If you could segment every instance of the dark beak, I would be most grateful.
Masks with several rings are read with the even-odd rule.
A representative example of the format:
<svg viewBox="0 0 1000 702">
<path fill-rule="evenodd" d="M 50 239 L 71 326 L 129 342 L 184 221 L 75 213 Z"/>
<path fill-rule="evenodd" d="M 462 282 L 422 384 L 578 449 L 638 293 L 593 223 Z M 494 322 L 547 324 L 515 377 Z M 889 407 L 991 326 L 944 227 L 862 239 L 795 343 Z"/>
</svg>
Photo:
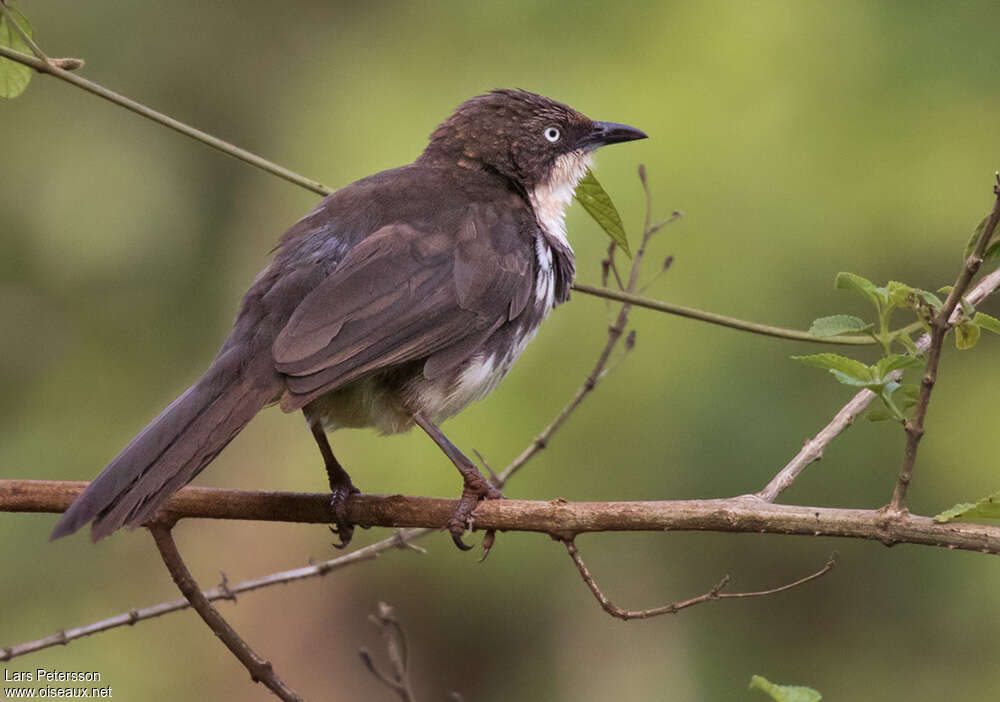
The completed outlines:
<svg viewBox="0 0 1000 702">
<path fill-rule="evenodd" d="M 627 125 L 611 122 L 605 122 L 595 121 L 593 125 L 591 131 L 580 140 L 580 146 L 592 150 L 606 145 L 648 138 L 647 134 L 636 128 Z"/>
</svg>

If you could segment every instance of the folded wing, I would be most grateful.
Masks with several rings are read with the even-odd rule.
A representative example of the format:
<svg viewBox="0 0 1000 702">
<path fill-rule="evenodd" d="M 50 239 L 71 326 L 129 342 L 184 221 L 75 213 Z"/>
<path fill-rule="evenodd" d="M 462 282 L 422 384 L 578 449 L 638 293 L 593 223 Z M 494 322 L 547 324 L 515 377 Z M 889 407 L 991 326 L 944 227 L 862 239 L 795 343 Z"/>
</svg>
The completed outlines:
<svg viewBox="0 0 1000 702">
<path fill-rule="evenodd" d="M 366 374 L 423 359 L 425 376 L 432 378 L 452 370 L 477 353 L 495 330 L 523 313 L 534 289 L 533 233 L 513 216 L 484 205 L 471 207 L 449 223 L 418 225 L 398 223 L 383 227 L 354 246 L 329 276 L 302 300 L 272 346 L 276 368 L 287 377 L 287 389 L 282 398 L 282 408 L 289 412 Z"/>
</svg>

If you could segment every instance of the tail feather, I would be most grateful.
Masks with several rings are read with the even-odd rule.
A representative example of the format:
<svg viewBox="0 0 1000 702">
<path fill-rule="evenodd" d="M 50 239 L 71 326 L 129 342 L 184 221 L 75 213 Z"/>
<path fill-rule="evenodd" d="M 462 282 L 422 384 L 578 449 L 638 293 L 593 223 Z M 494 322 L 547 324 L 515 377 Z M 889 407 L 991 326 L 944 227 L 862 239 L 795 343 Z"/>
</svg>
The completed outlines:
<svg viewBox="0 0 1000 702">
<path fill-rule="evenodd" d="M 217 358 L 205 374 L 164 410 L 116 456 L 63 515 L 50 536 L 52 540 L 71 534 L 93 520 L 92 537 L 95 541 L 126 525 L 137 526 L 149 520 L 169 497 L 195 477 L 278 392 L 269 373 L 266 382 L 245 371 L 236 354 L 228 353 Z"/>
</svg>

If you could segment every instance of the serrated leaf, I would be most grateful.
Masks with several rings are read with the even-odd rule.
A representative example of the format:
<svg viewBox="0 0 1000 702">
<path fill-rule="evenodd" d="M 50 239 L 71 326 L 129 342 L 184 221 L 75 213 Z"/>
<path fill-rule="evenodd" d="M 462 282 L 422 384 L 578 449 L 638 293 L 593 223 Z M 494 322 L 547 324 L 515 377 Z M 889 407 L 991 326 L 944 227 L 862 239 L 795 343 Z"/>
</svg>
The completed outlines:
<svg viewBox="0 0 1000 702">
<path fill-rule="evenodd" d="M 758 675 L 753 675 L 748 689 L 756 689 L 764 692 L 777 702 L 819 702 L 823 696 L 817 691 L 811 688 L 800 686 L 777 685 Z"/>
<path fill-rule="evenodd" d="M 860 361 L 833 353 L 822 353 L 803 356 L 794 356 L 790 358 L 811 366 L 829 370 L 835 374 L 841 382 L 845 382 L 840 376 L 849 380 L 848 384 L 869 383 L 875 379 L 872 369 Z"/>
<path fill-rule="evenodd" d="M 585 210 L 622 250 L 631 259 L 631 254 L 627 238 L 621 218 L 613 202 L 589 168 L 587 173 L 577 186 L 575 193 L 575 197 Z"/>
<path fill-rule="evenodd" d="M 893 419 L 893 415 L 886 409 L 873 409 L 866 414 L 866 418 L 871 422 L 881 422 Z"/>
<path fill-rule="evenodd" d="M 875 365 L 875 372 L 878 378 L 883 378 L 893 371 L 903 369 L 918 367 L 924 364 L 918 359 L 912 356 L 900 354 L 890 354 L 879 360 Z"/>
<path fill-rule="evenodd" d="M 935 516 L 934 521 L 939 522 L 947 522 L 959 519 L 972 519 L 976 518 L 991 519 L 1000 519 L 1000 491 L 984 498 L 975 503 L 959 503 Z"/>
<path fill-rule="evenodd" d="M 915 294 L 915 289 L 904 283 L 897 281 L 890 281 L 886 286 L 886 295 L 889 302 L 892 306 L 899 307 L 905 306 L 910 295 Z"/>
<path fill-rule="evenodd" d="M 31 79 L 33 70 L 26 66 L 5 58 L 0 58 L 0 97 L 11 99 L 16 97 L 25 90 Z M 31 49 L 16 29 L 8 24 L 6 15 L 0 15 L 0 45 L 4 46 L 22 53 L 31 54 Z M 7 10 L 14 21 L 29 37 L 33 36 L 31 26 L 26 17 L 18 10 L 8 5 Z"/>
<path fill-rule="evenodd" d="M 835 279 L 835 285 L 836 289 L 853 290 L 867 297 L 874 304 L 879 308 L 880 303 L 877 292 L 878 288 L 872 282 L 861 276 L 848 272 L 839 272 Z"/>
<path fill-rule="evenodd" d="M 960 350 L 968 350 L 975 346 L 980 337 L 980 327 L 972 323 L 966 322 L 955 327 L 955 334 L 956 348 Z"/>
<path fill-rule="evenodd" d="M 873 325 L 856 316 L 848 315 L 833 315 L 815 319 L 809 329 L 809 333 L 817 337 L 823 338 L 850 333 L 862 333 L 871 329 Z"/>
<path fill-rule="evenodd" d="M 937 295 L 928 291 L 920 289 L 913 289 L 913 294 L 928 305 L 935 311 L 939 310 L 943 303 Z"/>
<path fill-rule="evenodd" d="M 996 334 L 1000 334 L 1000 320 L 987 314 L 980 312 L 976 312 L 971 321 L 971 323 L 985 330 Z"/>
<path fill-rule="evenodd" d="M 967 243 L 964 253 L 964 258 L 970 257 L 975 249 L 976 243 L 982 232 L 988 219 L 988 216 L 983 218 L 979 224 L 976 227 L 973 233 Z"/>
</svg>

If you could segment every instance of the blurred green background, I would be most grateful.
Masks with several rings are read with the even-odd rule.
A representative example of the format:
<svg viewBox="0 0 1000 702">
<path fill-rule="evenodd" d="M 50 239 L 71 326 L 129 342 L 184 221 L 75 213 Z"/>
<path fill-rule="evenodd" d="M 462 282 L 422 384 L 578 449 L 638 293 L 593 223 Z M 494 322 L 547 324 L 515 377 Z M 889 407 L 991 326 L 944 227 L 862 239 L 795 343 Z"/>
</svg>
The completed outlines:
<svg viewBox="0 0 1000 702">
<path fill-rule="evenodd" d="M 414 159 L 434 126 L 465 98 L 494 87 L 524 87 L 567 102 L 592 117 L 639 125 L 651 139 L 603 151 L 596 169 L 635 238 L 643 217 L 636 163 L 646 162 L 657 212 L 686 214 L 654 241 L 649 273 L 670 253 L 677 261 L 647 294 L 745 318 L 804 329 L 816 315 L 868 310 L 831 284 L 840 269 L 935 289 L 954 280 L 965 239 L 990 205 L 993 171 L 1000 165 L 995 2 L 544 2 L 464 3 L 208 2 L 132 3 L 20 0 L 48 53 L 86 58 L 85 76 L 334 187 Z M 623 624 L 601 612 L 558 544 L 538 535 L 501 535 L 490 559 L 479 566 L 441 534 L 423 541 L 427 555 L 399 552 L 313 582 L 248 595 L 221 609 L 293 686 L 313 700 L 395 699 L 362 669 L 356 649 L 383 650 L 367 616 L 381 599 L 394 605 L 410 634 L 414 688 L 427 701 L 458 689 L 466 700 L 763 700 L 745 689 L 752 673 L 817 687 L 831 700 L 986 699 L 999 687 L 1000 560 L 975 554 L 824 539 L 678 533 L 586 536 L 577 542 L 607 593 L 624 607 L 641 608 L 702 593 L 728 571 L 735 591 L 774 586 L 816 570 L 835 548 L 841 565 L 818 583 L 763 600 L 712 603 L 672 617 Z M 229 328 L 237 303 L 280 234 L 318 198 L 53 79 L 36 78 L 22 98 L 0 104 L 0 477 L 87 480 L 206 366 Z M 751 336 L 641 310 L 632 315 L 639 343 L 553 442 L 505 491 L 518 499 L 658 499 L 727 496 L 759 489 L 850 395 L 825 374 L 787 360 L 817 347 Z M 53 515 L 0 515 L 0 647 L 178 596 L 144 532 L 121 533 L 93 547 L 83 535 L 48 544 Z M 189 612 L 14 660 L 6 669 L 100 670 L 118 700 L 269 699 Z M 499 391 L 445 426 L 453 442 L 501 467 L 523 449 L 581 383 L 606 339 L 605 303 L 577 294 L 547 324 Z M 913 510 L 926 514 L 1000 489 L 992 437 L 1000 417 L 991 389 L 1000 382 L 995 338 L 968 353 L 946 352 L 912 491 Z M 178 543 L 204 586 L 217 584 L 222 569 L 232 582 L 334 556 L 326 528 L 188 521 L 177 528 Z M 252 423 L 197 482 L 226 487 L 321 491 L 327 480 L 302 419 L 269 409 Z M 888 501 L 904 439 L 895 427 L 858 422 L 781 499 L 806 504 L 876 507 Z M 454 497 L 460 488 L 453 469 L 420 433 L 385 439 L 347 430 L 332 440 L 362 490 Z M 597 283 L 606 238 L 577 206 L 568 217 L 581 282 Z M 386 536 L 387 531 L 358 532 L 358 546 Z"/>
</svg>

